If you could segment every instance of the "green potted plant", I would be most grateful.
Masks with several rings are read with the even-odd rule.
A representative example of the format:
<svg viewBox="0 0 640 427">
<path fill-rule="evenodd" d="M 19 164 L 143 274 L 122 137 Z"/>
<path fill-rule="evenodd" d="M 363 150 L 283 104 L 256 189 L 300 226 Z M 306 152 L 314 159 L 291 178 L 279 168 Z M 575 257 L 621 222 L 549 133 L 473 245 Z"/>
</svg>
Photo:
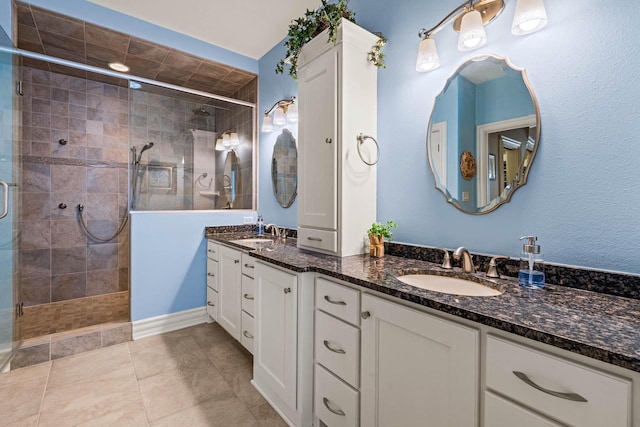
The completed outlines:
<svg viewBox="0 0 640 427">
<path fill-rule="evenodd" d="M 370 255 L 376 257 L 384 257 L 384 239 L 385 237 L 391 240 L 393 234 L 391 230 L 392 228 L 396 228 L 398 225 L 395 221 L 389 220 L 384 224 L 379 222 L 374 222 L 368 232 L 370 240 Z"/>
<path fill-rule="evenodd" d="M 285 45 L 287 49 L 285 59 L 281 59 L 276 66 L 276 74 L 280 74 L 284 72 L 286 64 L 290 65 L 289 72 L 290 76 L 297 80 L 297 64 L 298 56 L 302 47 L 311 40 L 325 30 L 329 28 L 329 39 L 328 41 L 335 44 L 339 25 L 342 18 L 346 19 L 356 24 L 354 12 L 348 9 L 347 5 L 349 0 L 340 0 L 334 3 L 329 3 L 329 0 L 322 0 L 321 6 L 315 10 L 307 10 L 304 16 L 296 19 L 290 24 Z M 387 40 L 379 33 L 379 39 L 368 54 L 368 60 L 378 67 L 385 67 L 384 59 L 384 55 L 381 50 Z"/>
</svg>

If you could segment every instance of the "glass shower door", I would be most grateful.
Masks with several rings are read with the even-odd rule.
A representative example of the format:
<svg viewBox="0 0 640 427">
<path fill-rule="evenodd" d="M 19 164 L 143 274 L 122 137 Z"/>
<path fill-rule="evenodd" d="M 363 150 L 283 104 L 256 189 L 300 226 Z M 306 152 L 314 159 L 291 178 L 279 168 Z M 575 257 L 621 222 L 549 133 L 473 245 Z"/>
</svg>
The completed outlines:
<svg viewBox="0 0 640 427">
<path fill-rule="evenodd" d="M 19 100 L 15 91 L 18 75 L 17 57 L 10 53 L 0 51 L 0 369 L 2 369 L 10 359 L 20 340 L 19 307 L 17 303 L 18 287 L 18 241 L 19 231 L 18 212 L 20 197 L 17 184 L 20 178 L 19 145 L 18 133 L 20 123 Z"/>
</svg>

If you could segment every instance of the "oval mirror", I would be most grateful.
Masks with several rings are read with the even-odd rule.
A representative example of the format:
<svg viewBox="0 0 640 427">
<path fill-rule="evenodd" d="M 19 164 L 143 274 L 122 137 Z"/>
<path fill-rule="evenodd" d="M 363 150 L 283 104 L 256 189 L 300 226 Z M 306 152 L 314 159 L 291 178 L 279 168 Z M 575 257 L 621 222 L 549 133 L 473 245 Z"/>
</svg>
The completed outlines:
<svg viewBox="0 0 640 427">
<path fill-rule="evenodd" d="M 284 208 L 290 207 L 293 203 L 297 194 L 297 154 L 296 141 L 291 131 L 285 128 L 277 138 L 274 146 L 271 165 L 272 184 L 275 197 L 280 205 Z"/>
<path fill-rule="evenodd" d="M 447 201 L 463 212 L 471 214 L 485 214 L 508 202 L 518 188 L 525 185 L 531 165 L 539 145 L 540 131 L 540 116 L 537 102 L 524 70 L 513 66 L 507 59 L 489 55 L 483 55 L 464 63 L 448 80 L 443 90 L 436 98 L 429 123 L 427 138 L 428 161 L 435 181 L 435 187 L 443 193 Z M 475 161 L 473 174 L 469 173 L 470 159 Z"/>
<path fill-rule="evenodd" d="M 231 209 L 233 208 L 233 204 L 237 195 L 239 179 L 239 160 L 236 152 L 233 149 L 229 151 L 225 160 L 224 168 L 223 185 L 224 194 L 227 200 L 226 208 Z"/>
</svg>

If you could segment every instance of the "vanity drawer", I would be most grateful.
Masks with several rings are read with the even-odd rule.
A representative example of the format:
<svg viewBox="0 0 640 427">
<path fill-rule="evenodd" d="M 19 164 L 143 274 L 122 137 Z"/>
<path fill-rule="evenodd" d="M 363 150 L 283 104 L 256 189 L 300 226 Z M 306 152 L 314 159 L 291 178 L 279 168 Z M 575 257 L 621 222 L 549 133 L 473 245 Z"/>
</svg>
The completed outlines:
<svg viewBox="0 0 640 427">
<path fill-rule="evenodd" d="M 348 324 L 320 311 L 316 311 L 315 351 L 316 361 L 355 388 L 359 388 L 359 329 Z"/>
<path fill-rule="evenodd" d="M 314 248 L 335 253 L 337 252 L 337 232 L 333 231 L 310 229 L 300 227 L 298 230 L 298 235 L 297 240 L 298 246 Z"/>
<path fill-rule="evenodd" d="M 254 279 L 243 275 L 241 279 L 242 298 L 241 303 L 242 310 L 253 316 L 255 311 L 255 284 Z"/>
<path fill-rule="evenodd" d="M 209 240 L 207 242 L 207 258 L 216 261 L 218 261 L 219 248 L 219 244 L 213 241 Z"/>
<path fill-rule="evenodd" d="M 315 371 L 315 383 L 314 404 L 316 416 L 325 424 L 332 427 L 351 427 L 359 425 L 359 393 L 335 377 L 321 366 L 316 364 Z"/>
<path fill-rule="evenodd" d="M 322 278 L 317 278 L 315 291 L 316 307 L 326 312 L 355 325 L 359 325 L 360 297 L 361 292 Z"/>
<path fill-rule="evenodd" d="M 253 355 L 254 335 L 254 318 L 243 311 L 242 313 L 241 322 L 242 333 L 241 334 L 241 344 Z"/>
<path fill-rule="evenodd" d="M 219 292 L 218 281 L 218 262 L 207 258 L 207 267 L 206 265 L 207 275 L 206 280 L 207 286 Z"/>
<path fill-rule="evenodd" d="M 510 398 L 564 423 L 582 426 L 629 426 L 630 420 L 631 381 L 627 380 L 536 350 L 489 335 L 487 339 L 486 372 L 486 386 Z M 569 393 L 578 394 L 587 402 L 571 400 Z M 559 396 L 551 395 L 549 391 L 563 393 Z"/>
<path fill-rule="evenodd" d="M 498 396 L 490 392 L 485 392 L 484 426 L 489 427 L 514 426 L 523 427 L 561 427 L 561 425 L 551 421 L 520 406 Z"/>
<path fill-rule="evenodd" d="M 207 292 L 206 299 L 207 297 L 206 308 L 207 314 L 215 320 L 217 320 L 218 293 L 214 290 L 208 286 L 206 287 Z"/>
<path fill-rule="evenodd" d="M 244 252 L 241 257 L 242 267 L 242 274 L 246 275 L 252 278 L 254 277 L 255 259 Z"/>
</svg>

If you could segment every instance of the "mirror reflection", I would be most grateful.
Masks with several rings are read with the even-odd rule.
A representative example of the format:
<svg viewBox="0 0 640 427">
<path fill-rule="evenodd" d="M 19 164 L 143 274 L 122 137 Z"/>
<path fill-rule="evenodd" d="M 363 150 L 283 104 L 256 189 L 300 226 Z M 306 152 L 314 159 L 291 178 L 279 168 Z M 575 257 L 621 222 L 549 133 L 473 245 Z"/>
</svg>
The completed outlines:
<svg viewBox="0 0 640 427">
<path fill-rule="evenodd" d="M 490 212 L 509 200 L 515 191 L 526 183 L 528 173 L 539 143 L 540 125 L 538 105 L 527 79 L 524 70 L 515 67 L 506 59 L 494 56 L 486 55 L 467 61 L 450 77 L 441 93 L 437 96 L 430 120 L 427 141 L 427 153 L 436 188 L 444 194 L 448 202 L 464 212 L 472 214 L 482 214 Z M 471 178 L 461 172 L 462 156 L 466 152 L 471 153 L 475 159 L 477 171 Z"/>
<path fill-rule="evenodd" d="M 279 204 L 284 208 L 290 207 L 293 203 L 297 194 L 297 151 L 295 138 L 289 129 L 285 128 L 277 138 L 274 146 L 272 158 L 271 169 L 272 183 L 274 194 Z"/>
<path fill-rule="evenodd" d="M 224 195 L 227 201 L 225 208 L 229 209 L 233 209 L 233 205 L 238 191 L 238 184 L 240 180 L 239 172 L 240 168 L 238 155 L 232 148 L 227 154 L 224 166 L 223 185 Z"/>
</svg>

